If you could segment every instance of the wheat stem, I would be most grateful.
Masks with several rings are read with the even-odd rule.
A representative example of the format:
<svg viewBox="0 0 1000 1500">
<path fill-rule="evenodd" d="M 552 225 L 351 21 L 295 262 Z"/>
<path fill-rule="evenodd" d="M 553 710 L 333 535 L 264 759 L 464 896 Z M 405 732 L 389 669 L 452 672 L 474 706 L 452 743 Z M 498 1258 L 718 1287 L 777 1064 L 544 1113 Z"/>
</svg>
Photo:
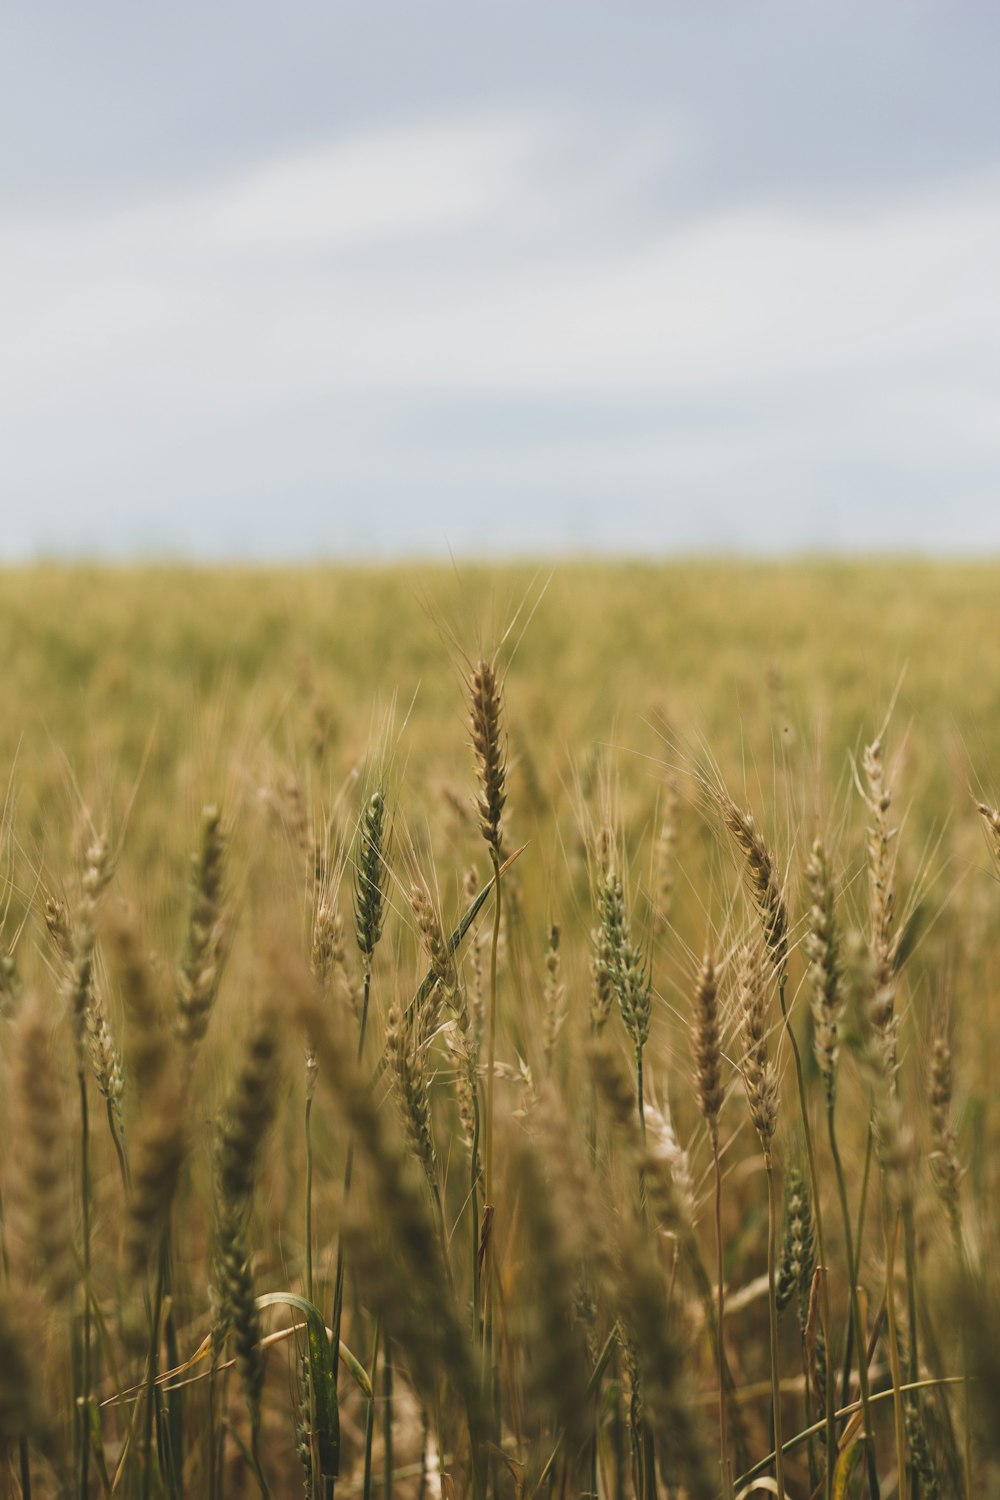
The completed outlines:
<svg viewBox="0 0 1000 1500">
<path fill-rule="evenodd" d="M 312 1098 L 308 1097 L 305 1102 L 304 1112 L 305 1188 L 305 1248 L 306 1294 L 309 1301 L 314 1303 L 313 1254 L 313 1148 L 311 1126 Z"/>
<path fill-rule="evenodd" d="M 717 1301 L 718 1343 L 717 1358 L 719 1385 L 720 1457 L 722 1476 L 722 1488 L 724 1496 L 731 1496 L 733 1480 L 728 1447 L 727 1398 L 725 1375 L 724 1333 L 725 1301 L 725 1278 L 724 1249 L 722 1229 L 722 1176 L 717 1127 L 712 1131 L 712 1148 L 715 1184 L 714 1199 L 715 1231 L 717 1259 Z"/>
<path fill-rule="evenodd" d="M 485 1211 L 489 1216 L 489 1228 L 485 1243 L 484 1266 L 485 1281 L 484 1294 L 483 1367 L 484 1389 L 491 1397 L 486 1404 L 493 1415 L 493 1442 L 498 1445 L 500 1436 L 499 1403 L 499 1389 L 494 1370 L 495 1306 L 495 1217 L 493 1201 L 493 1174 L 495 1107 L 497 979 L 497 968 L 501 915 L 502 891 L 499 858 L 496 848 L 491 847 L 495 887 L 493 924 L 490 955 L 489 1006 L 488 1020 L 485 1177 Z M 497 1489 L 496 1458 L 491 1461 L 494 1494 Z"/>
<path fill-rule="evenodd" d="M 381 1319 L 376 1319 L 370 1365 L 370 1381 L 372 1394 L 369 1399 L 366 1414 L 364 1437 L 364 1456 L 362 1490 L 363 1500 L 371 1500 L 372 1488 L 372 1455 L 375 1418 L 375 1395 L 380 1347 Z"/>
<path fill-rule="evenodd" d="M 154 1466 L 153 1459 L 153 1429 L 157 1383 L 157 1376 L 163 1296 L 163 1257 L 159 1254 L 151 1309 L 143 1419 L 142 1450 L 142 1479 L 141 1488 L 142 1500 L 148 1500 L 152 1492 Z"/>
<path fill-rule="evenodd" d="M 497 973 L 498 951 L 501 921 L 502 888 L 498 855 L 492 850 L 495 892 L 490 961 L 487 1062 L 486 1138 L 485 1159 L 485 1198 L 487 1205 L 493 1205 L 494 1116 L 495 1100 L 497 996 Z"/>
<path fill-rule="evenodd" d="M 29 1446 L 27 1438 L 22 1434 L 18 1441 L 21 1490 L 21 1500 L 32 1500 L 32 1487 Z"/>
<path fill-rule="evenodd" d="M 850 1288 L 850 1304 L 856 1347 L 862 1410 L 863 1409 L 869 1485 L 871 1500 L 879 1500 L 880 1492 L 875 1459 L 874 1427 L 871 1419 L 867 1348 L 867 1341 L 861 1315 L 857 1281 L 858 1269 L 852 1242 L 850 1216 L 844 1172 L 836 1134 L 833 1101 L 829 1099 L 827 1109 L 828 1139 L 833 1160 L 843 1221 Z"/>
<path fill-rule="evenodd" d="M 819 1180 L 816 1164 L 811 1124 L 800 1052 L 795 1034 L 791 1027 L 786 1001 L 787 970 L 782 970 L 779 980 L 778 993 L 784 1033 L 788 1038 L 791 1046 L 796 1077 L 800 1116 L 802 1123 L 816 1231 L 817 1248 L 821 1270 L 820 1292 L 822 1313 L 828 1349 L 832 1338 L 832 1326 L 824 1232 Z M 835 1450 L 834 1394 L 828 1370 L 825 1395 L 825 1423 L 827 1446 L 825 1483 L 827 1500 L 832 1500 L 834 1475 L 832 1457 Z"/>
<path fill-rule="evenodd" d="M 332 1320 L 333 1348 L 339 1348 L 342 1322 L 345 1270 L 345 1249 L 343 1231 L 338 1235 L 338 1247 Z M 365 972 L 357 1054 L 357 1061 L 359 1065 L 363 1057 L 370 1003 L 371 974 L 367 967 Z M 353 1173 L 354 1149 L 354 1135 L 352 1130 L 348 1139 L 343 1186 L 343 1203 L 345 1210 L 350 1197 Z M 335 1483 L 330 1478 L 327 1482 L 327 1494 L 332 1497 Z M 335 1366 L 334 1382 L 336 1386 L 338 1366 Z"/>
<path fill-rule="evenodd" d="M 391 1359 L 391 1350 L 388 1332 L 386 1332 L 383 1360 L 383 1476 L 384 1500 L 392 1500 L 393 1486 L 393 1373 Z"/>
<path fill-rule="evenodd" d="M 770 1355 L 775 1454 L 775 1478 L 779 1500 L 784 1500 L 785 1493 L 781 1412 L 780 1369 L 776 1293 L 777 1215 L 773 1168 L 770 1153 L 765 1151 L 764 1163 L 767 1185 L 768 1207 L 768 1287 Z"/>
<path fill-rule="evenodd" d="M 82 1278 L 84 1303 L 83 1307 L 78 1424 L 80 1446 L 79 1457 L 79 1488 L 80 1500 L 87 1500 L 89 1488 L 91 1379 L 90 1350 L 91 1336 L 91 1193 L 89 1131 L 89 1115 L 86 1073 L 82 1066 L 78 1071 L 78 1086 L 80 1098 L 80 1165 L 82 1212 Z"/>
<path fill-rule="evenodd" d="M 895 1307 L 895 1257 L 899 1226 L 899 1215 L 895 1216 L 893 1227 L 890 1234 L 886 1196 L 883 1191 L 882 1215 L 883 1219 L 883 1236 L 886 1259 L 886 1304 L 888 1325 L 890 1373 L 892 1378 L 895 1440 L 897 1460 L 899 1493 L 902 1500 L 906 1500 L 907 1483 L 906 1470 L 906 1454 L 903 1407 L 901 1392 L 902 1380 L 899 1359 L 898 1337 Z"/>
</svg>

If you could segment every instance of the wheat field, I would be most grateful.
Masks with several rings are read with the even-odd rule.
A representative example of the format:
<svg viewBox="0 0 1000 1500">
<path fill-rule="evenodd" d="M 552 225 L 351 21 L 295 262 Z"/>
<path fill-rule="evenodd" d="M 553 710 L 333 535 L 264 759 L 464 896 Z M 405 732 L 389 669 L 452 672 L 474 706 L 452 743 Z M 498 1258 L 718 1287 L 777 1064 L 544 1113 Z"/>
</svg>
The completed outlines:
<svg viewBox="0 0 1000 1500">
<path fill-rule="evenodd" d="M 1000 567 L 887 562 L 214 570 L 36 566 L 3 574 L 0 871 L 0 1495 L 89 1497 L 387 1496 L 496 1497 L 972 1497 L 1000 1495 L 997 1062 L 1000 956 Z"/>
</svg>

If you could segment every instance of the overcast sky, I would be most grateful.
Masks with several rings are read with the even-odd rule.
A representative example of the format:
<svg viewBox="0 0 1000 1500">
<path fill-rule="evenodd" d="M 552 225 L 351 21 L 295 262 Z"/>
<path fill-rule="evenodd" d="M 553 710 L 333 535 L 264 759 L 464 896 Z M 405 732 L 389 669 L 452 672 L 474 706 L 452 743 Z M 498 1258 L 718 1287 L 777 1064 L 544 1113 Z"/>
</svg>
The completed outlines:
<svg viewBox="0 0 1000 1500">
<path fill-rule="evenodd" d="M 0 3 L 0 558 L 59 553 L 284 558 L 429 554 L 842 549 L 1000 551 L 1000 10 L 992 3 L 823 0 L 592 4 L 584 0 L 363 0 L 124 3 Z"/>
</svg>

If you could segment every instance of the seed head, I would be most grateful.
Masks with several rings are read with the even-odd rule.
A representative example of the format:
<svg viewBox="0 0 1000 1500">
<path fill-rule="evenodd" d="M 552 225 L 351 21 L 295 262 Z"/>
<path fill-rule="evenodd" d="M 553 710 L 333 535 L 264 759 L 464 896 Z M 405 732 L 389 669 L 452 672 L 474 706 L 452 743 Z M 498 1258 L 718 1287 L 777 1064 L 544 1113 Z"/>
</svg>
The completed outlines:
<svg viewBox="0 0 1000 1500">
<path fill-rule="evenodd" d="M 561 932 L 558 924 L 553 923 L 550 927 L 545 963 L 546 973 L 544 992 L 544 1048 L 546 1071 L 550 1072 L 557 1042 L 566 1018 L 565 997 L 565 988 L 560 979 L 561 962 L 559 949 Z"/>
<path fill-rule="evenodd" d="M 832 1099 L 838 1050 L 839 1022 L 843 1009 L 839 944 L 834 908 L 834 892 L 824 845 L 817 839 L 813 845 L 806 872 L 810 903 L 806 949 L 809 960 L 808 976 L 811 988 L 815 1056 L 824 1080 L 828 1099 Z"/>
<path fill-rule="evenodd" d="M 916 1156 L 913 1130 L 904 1117 L 901 1101 L 885 1079 L 882 1083 L 874 1117 L 874 1134 L 877 1154 L 890 1203 L 898 1207 L 912 1203 L 914 1198 Z"/>
<path fill-rule="evenodd" d="M 648 1039 L 651 1009 L 651 987 L 646 957 L 632 938 L 622 882 L 612 867 L 607 871 L 598 890 L 598 906 L 600 918 L 600 932 L 598 950 L 600 960 L 606 967 L 612 993 L 617 997 L 623 1020 L 636 1050 L 642 1049 Z"/>
<path fill-rule="evenodd" d="M 783 1311 L 794 1295 L 798 1295 L 800 1321 L 805 1325 L 815 1263 L 815 1250 L 812 1206 L 808 1187 L 799 1169 L 793 1166 L 787 1173 L 785 1184 L 785 1226 L 781 1264 L 777 1287 L 777 1303 L 779 1311 Z"/>
<path fill-rule="evenodd" d="M 767 1056 L 766 985 L 759 946 L 749 944 L 744 951 L 741 969 L 739 1006 L 744 1053 L 743 1074 L 752 1119 L 765 1155 L 769 1157 L 776 1124 L 778 1093 L 776 1069 Z"/>
<path fill-rule="evenodd" d="M 416 924 L 421 943 L 443 998 L 448 1000 L 454 993 L 457 981 L 454 957 L 446 941 L 440 915 L 424 881 L 413 883 L 410 892 L 410 904 Z"/>
<path fill-rule="evenodd" d="M 983 803 L 977 803 L 977 810 L 983 818 L 990 836 L 995 856 L 1000 860 L 1000 810 Z"/>
<path fill-rule="evenodd" d="M 365 963 L 366 972 L 370 972 L 374 952 L 382 933 L 384 917 L 387 874 L 388 834 L 384 793 L 381 787 L 377 787 L 368 800 L 360 821 L 355 862 L 355 887 L 354 891 L 355 923 L 357 942 Z"/>
<path fill-rule="evenodd" d="M 276 1114 L 281 1062 L 276 1016 L 272 1003 L 268 1002 L 261 1009 L 244 1044 L 242 1058 L 217 1132 L 215 1165 L 220 1197 L 224 1203 L 241 1206 L 250 1199 L 264 1140 Z"/>
<path fill-rule="evenodd" d="M 699 1108 L 708 1125 L 714 1143 L 717 1139 L 719 1118 L 724 1096 L 721 1075 L 721 1043 L 718 1008 L 718 994 L 713 961 L 710 953 L 706 953 L 696 983 L 692 1029 L 692 1048 L 695 1064 L 694 1082 Z"/>
<path fill-rule="evenodd" d="M 502 841 L 501 817 L 505 803 L 506 746 L 502 733 L 502 687 L 497 678 L 493 664 L 481 659 L 469 675 L 470 716 L 469 720 L 480 788 L 477 804 L 481 831 L 495 861 L 499 861 Z"/>
<path fill-rule="evenodd" d="M 745 860 L 753 898 L 761 923 L 766 948 L 774 971 L 781 974 L 787 961 L 788 943 L 788 921 L 786 905 L 775 874 L 773 859 L 762 836 L 757 828 L 751 813 L 738 808 L 726 792 L 722 789 L 718 794 L 723 819 Z"/>
<path fill-rule="evenodd" d="M 218 991 L 224 957 L 223 879 L 225 848 L 220 809 L 210 804 L 202 812 L 200 849 L 192 858 L 191 897 L 185 950 L 177 980 L 177 1034 L 186 1045 L 194 1048 L 205 1036 Z"/>
<path fill-rule="evenodd" d="M 892 791 L 886 777 L 880 738 L 876 738 L 864 751 L 862 761 L 865 780 L 864 795 L 871 819 L 868 830 L 869 894 L 872 952 L 876 965 L 876 987 L 894 994 L 893 978 L 898 940 L 894 933 L 895 903 L 894 874 L 894 848 L 896 832 L 889 819 L 892 801 Z M 892 1001 L 890 997 L 886 1003 L 886 1021 L 892 1018 Z"/>
<path fill-rule="evenodd" d="M 929 1160 L 933 1183 L 953 1225 L 957 1225 L 959 1210 L 959 1187 L 963 1173 L 958 1154 L 956 1133 L 951 1117 L 952 1091 L 952 1057 L 950 1048 L 943 1036 L 937 1036 L 932 1043 L 928 1082 L 928 1095 L 932 1148 Z"/>
</svg>

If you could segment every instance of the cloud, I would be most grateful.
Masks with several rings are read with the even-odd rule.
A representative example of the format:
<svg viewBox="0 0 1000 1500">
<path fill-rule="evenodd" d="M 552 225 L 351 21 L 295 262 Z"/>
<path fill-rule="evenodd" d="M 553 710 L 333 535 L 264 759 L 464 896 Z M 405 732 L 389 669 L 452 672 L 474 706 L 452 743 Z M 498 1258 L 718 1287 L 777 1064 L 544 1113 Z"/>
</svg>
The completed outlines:
<svg viewBox="0 0 1000 1500">
<path fill-rule="evenodd" d="M 905 531 L 907 485 L 914 536 L 931 537 L 943 496 L 974 514 L 1000 489 L 1000 452 L 994 415 L 1000 390 L 1000 306 L 993 291 L 1000 252 L 1000 176 L 991 173 L 860 203 L 844 193 L 806 204 L 794 197 L 680 213 L 671 200 L 672 173 L 685 171 L 683 131 L 638 130 L 606 141 L 577 117 L 524 110 L 341 137 L 139 200 L 0 221 L 0 399 L 8 432 L 2 544 L 11 550 L 84 534 L 94 547 L 141 545 L 141 537 L 209 538 L 223 552 L 271 535 L 270 506 L 291 549 L 339 542 L 377 551 L 398 545 L 407 506 L 422 506 L 425 527 L 447 530 L 462 494 L 504 495 L 524 517 L 525 545 L 572 543 L 581 514 L 601 544 L 601 507 L 615 494 L 663 540 L 708 546 L 718 528 L 742 535 L 748 493 L 806 545 L 821 537 L 837 485 L 872 481 Z M 681 495 L 684 517 L 651 522 L 664 495 Z M 501 442 L 488 429 L 506 411 Z"/>
</svg>

